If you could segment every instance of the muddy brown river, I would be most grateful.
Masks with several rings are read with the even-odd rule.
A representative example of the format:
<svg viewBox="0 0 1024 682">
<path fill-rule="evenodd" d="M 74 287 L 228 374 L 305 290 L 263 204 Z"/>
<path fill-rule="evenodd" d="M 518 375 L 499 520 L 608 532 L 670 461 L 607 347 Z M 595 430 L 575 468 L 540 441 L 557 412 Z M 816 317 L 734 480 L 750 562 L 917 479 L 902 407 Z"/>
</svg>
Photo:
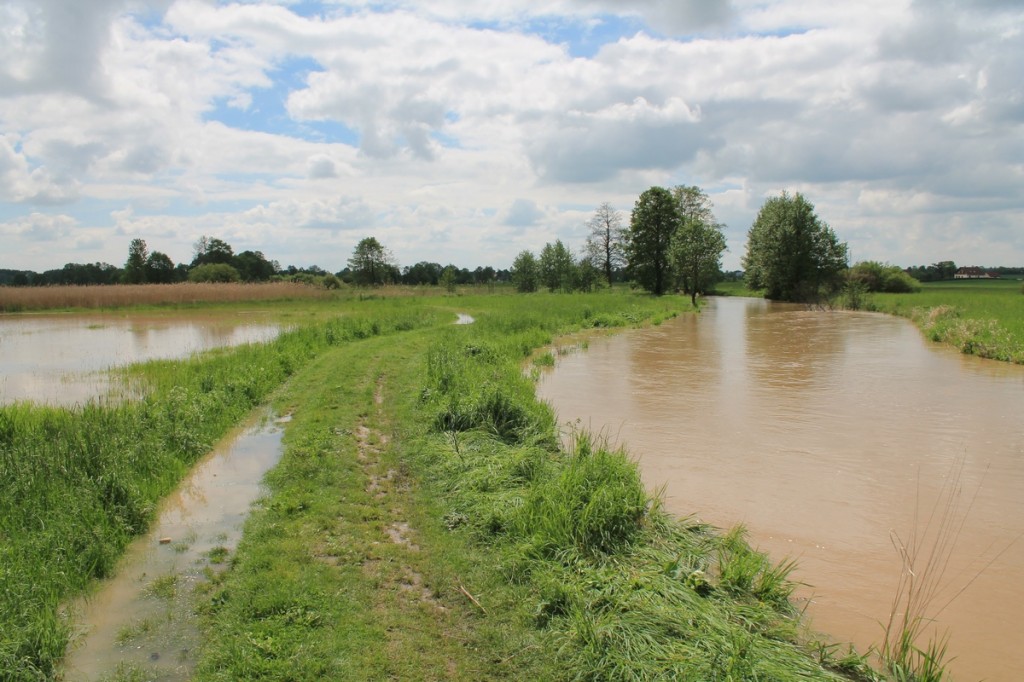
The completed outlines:
<svg viewBox="0 0 1024 682">
<path fill-rule="evenodd" d="M 880 640 L 902 569 L 893 536 L 907 544 L 916 532 L 922 552 L 934 545 L 935 531 L 944 517 L 954 524 L 956 541 L 929 614 L 949 637 L 950 669 L 957 680 L 1015 680 L 1024 668 L 1024 436 L 1024 367 L 973 358 L 927 342 L 909 321 L 879 314 L 816 311 L 754 299 L 715 298 L 697 315 L 684 315 L 661 326 L 593 339 L 585 351 L 559 356 L 556 368 L 542 377 L 538 394 L 552 403 L 566 428 L 584 427 L 628 448 L 650 489 L 663 488 L 667 510 L 724 528 L 745 523 L 753 543 L 777 559 L 797 559 L 795 579 L 805 584 L 799 592 L 813 628 L 864 649 Z"/>
</svg>

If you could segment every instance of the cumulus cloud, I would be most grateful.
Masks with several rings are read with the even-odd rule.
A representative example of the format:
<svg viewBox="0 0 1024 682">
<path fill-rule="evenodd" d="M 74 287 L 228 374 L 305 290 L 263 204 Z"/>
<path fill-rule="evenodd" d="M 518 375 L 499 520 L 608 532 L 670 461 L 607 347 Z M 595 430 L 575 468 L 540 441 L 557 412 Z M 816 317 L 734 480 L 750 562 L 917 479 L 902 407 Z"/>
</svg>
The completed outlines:
<svg viewBox="0 0 1024 682">
<path fill-rule="evenodd" d="M 526 227 L 534 225 L 544 216 L 543 210 L 534 202 L 527 199 L 519 198 L 514 201 L 508 209 L 503 220 L 503 224 L 514 227 Z"/>
<path fill-rule="evenodd" d="M 91 217 L 132 205 L 131 215 L 77 234 L 93 260 L 120 261 L 128 233 L 178 241 L 159 250 L 185 254 L 199 234 L 216 234 L 242 247 L 321 260 L 327 244 L 339 252 L 331 268 L 340 268 L 359 230 L 378 234 L 397 255 L 448 261 L 457 254 L 471 264 L 507 265 L 520 249 L 538 249 L 554 229 L 567 240 L 581 240 L 579 206 L 629 206 L 649 185 L 697 184 L 708 188 L 729 225 L 730 265 L 737 265 L 745 232 L 764 197 L 784 188 L 805 192 L 840 235 L 883 261 L 924 248 L 920 262 L 959 258 L 935 239 L 909 238 L 913 228 L 950 236 L 971 229 L 972 238 L 948 238 L 975 261 L 1024 260 L 1017 234 L 1024 200 L 1024 85 L 1017 72 L 1024 59 L 1024 10 L 1015 1 L 870 1 L 843 4 L 766 0 L 711 3 L 694 0 L 574 0 L 486 2 L 389 0 L 304 3 L 301 13 L 288 2 L 213 3 L 202 0 L 11 0 L 0 5 L 0 200 L 12 252 L 47 258 L 29 235 L 54 235 L 67 218 L 91 225 Z M 595 44 L 581 55 L 573 41 L 594 28 Z M 7 265 L 47 268 L 55 264 L 37 261 Z M 56 221 L 48 233 L 41 215 Z"/>
<path fill-rule="evenodd" d="M 333 159 L 326 155 L 322 154 L 317 154 L 310 158 L 307 164 L 308 171 L 307 174 L 310 179 L 324 179 L 338 177 L 338 172 L 337 167 Z"/>
<path fill-rule="evenodd" d="M 2 224 L 3 231 L 9 236 L 19 237 L 31 242 L 54 242 L 63 240 L 73 233 L 78 221 L 71 216 L 60 214 L 54 215 L 34 212 L 29 215 L 14 221 Z"/>
</svg>

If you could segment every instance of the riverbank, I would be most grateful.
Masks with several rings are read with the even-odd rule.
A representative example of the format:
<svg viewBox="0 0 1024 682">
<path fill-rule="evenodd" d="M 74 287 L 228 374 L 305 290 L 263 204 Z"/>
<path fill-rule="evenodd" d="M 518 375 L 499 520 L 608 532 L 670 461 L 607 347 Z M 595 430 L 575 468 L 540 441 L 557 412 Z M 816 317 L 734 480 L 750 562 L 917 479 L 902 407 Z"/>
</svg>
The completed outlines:
<svg viewBox="0 0 1024 682">
<path fill-rule="evenodd" d="M 729 679 L 844 679 L 865 668 L 857 656 L 834 658 L 835 648 L 808 643 L 790 596 L 789 565 L 776 566 L 746 543 L 741 528 L 721 536 L 703 525 L 673 519 L 645 489 L 629 457 L 581 435 L 567 453 L 559 448 L 552 411 L 537 400 L 521 365 L 532 351 L 575 329 L 653 324 L 689 306 L 683 299 L 608 292 L 594 295 L 439 297 L 410 303 L 368 299 L 282 336 L 271 344 L 214 352 L 189 361 L 149 363 L 132 372 L 153 391 L 139 406 L 66 410 L 19 405 L 0 410 L 5 465 L 20 467 L 11 488 L 4 490 L 5 582 L 0 669 L 5 679 L 54 678 L 70 627 L 58 605 L 110 571 L 123 544 L 148 523 L 151 507 L 216 436 L 270 396 L 278 412 L 294 415 L 286 430 L 284 459 L 268 476 L 269 493 L 250 519 L 229 569 L 198 589 L 206 639 L 195 679 Z M 144 673 L 128 666 L 115 679 L 144 679 Z M 457 311 L 476 318 L 473 325 L 452 326 Z"/>
<path fill-rule="evenodd" d="M 1019 280 L 961 280 L 953 282 L 924 283 L 921 292 L 905 294 L 874 294 L 869 297 L 868 309 L 910 318 L 930 340 L 956 347 L 963 353 L 989 359 L 1024 364 L 1024 298 Z"/>
<path fill-rule="evenodd" d="M 932 341 L 952 346 L 966 354 L 1024 365 L 1024 293 L 1020 280 L 1002 279 L 998 280 L 962 280 L 924 283 L 920 292 L 894 294 L 880 293 L 866 294 L 858 301 L 857 309 L 890 314 L 910 319 Z M 725 282 L 717 285 L 716 295 L 761 297 L 761 292 L 747 290 L 742 282 Z"/>
</svg>

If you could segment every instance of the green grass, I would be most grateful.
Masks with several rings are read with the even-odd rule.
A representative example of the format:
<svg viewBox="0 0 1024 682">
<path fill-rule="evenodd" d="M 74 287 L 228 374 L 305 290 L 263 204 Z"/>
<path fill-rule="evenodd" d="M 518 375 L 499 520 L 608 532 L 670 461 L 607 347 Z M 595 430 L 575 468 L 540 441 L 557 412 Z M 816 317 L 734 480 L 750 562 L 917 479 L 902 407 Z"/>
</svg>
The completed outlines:
<svg viewBox="0 0 1024 682">
<path fill-rule="evenodd" d="M 870 309 L 910 318 L 918 325 L 929 339 L 954 346 L 964 353 L 987 358 L 1024 364 L 1024 298 L 1019 280 L 965 280 L 924 284 L 921 292 L 910 294 L 873 294 L 870 299 Z"/>
</svg>

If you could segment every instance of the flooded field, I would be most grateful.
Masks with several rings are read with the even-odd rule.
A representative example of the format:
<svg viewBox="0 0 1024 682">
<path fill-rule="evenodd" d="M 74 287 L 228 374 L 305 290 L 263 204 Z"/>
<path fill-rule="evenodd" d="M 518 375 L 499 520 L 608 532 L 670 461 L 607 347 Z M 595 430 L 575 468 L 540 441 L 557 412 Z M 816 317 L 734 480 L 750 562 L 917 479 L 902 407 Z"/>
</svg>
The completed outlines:
<svg viewBox="0 0 1024 682">
<path fill-rule="evenodd" d="M 108 679 L 116 673 L 137 675 L 129 679 L 172 681 L 189 679 L 196 661 L 199 632 L 194 615 L 193 590 L 209 578 L 209 572 L 221 570 L 240 539 L 243 522 L 260 493 L 262 476 L 279 461 L 282 453 L 280 423 L 288 418 L 273 421 L 265 412 L 243 429 L 228 435 L 189 475 L 165 501 L 149 534 L 133 542 L 119 566 L 116 577 L 100 584 L 96 592 L 71 609 L 76 631 L 64 663 L 66 680 L 83 682 Z"/>
<path fill-rule="evenodd" d="M 105 372 L 108 368 L 147 360 L 185 357 L 192 353 L 218 347 L 272 340 L 280 331 L 280 325 L 262 321 L 258 315 L 243 316 L 203 314 L 151 315 L 77 314 L 34 314 L 0 315 L 0 403 L 28 400 L 53 404 L 68 405 L 106 396 L 113 387 Z"/>
<path fill-rule="evenodd" d="M 951 669 L 958 680 L 1014 680 L 1024 665 L 1019 616 L 1024 607 L 1024 423 L 1024 367 L 973 358 L 927 343 L 908 321 L 876 314 L 815 312 L 753 299 L 713 299 L 700 315 L 686 315 L 659 327 L 592 339 L 586 351 L 559 356 L 556 368 L 542 378 L 538 393 L 553 404 L 561 422 L 599 432 L 629 448 L 651 489 L 664 487 L 667 509 L 681 516 L 694 516 L 719 527 L 747 524 L 752 542 L 780 560 L 789 556 L 799 562 L 795 578 L 807 584 L 799 591 L 815 628 L 863 648 L 880 641 L 902 566 L 893 541 L 907 543 L 914 534 L 927 549 L 943 516 L 952 516 L 957 539 L 930 613 L 950 636 Z M 953 499 L 949 511 L 934 508 L 944 499 Z"/>
</svg>

